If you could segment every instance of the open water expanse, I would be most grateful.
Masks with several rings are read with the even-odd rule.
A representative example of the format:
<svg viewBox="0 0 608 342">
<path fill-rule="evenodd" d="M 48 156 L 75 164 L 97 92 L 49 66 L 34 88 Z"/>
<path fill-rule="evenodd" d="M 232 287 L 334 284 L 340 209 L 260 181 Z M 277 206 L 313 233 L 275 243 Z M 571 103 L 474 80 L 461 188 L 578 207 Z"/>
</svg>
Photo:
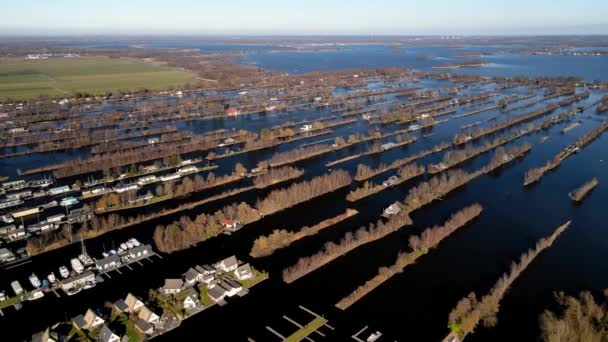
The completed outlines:
<svg viewBox="0 0 608 342">
<path fill-rule="evenodd" d="M 302 257 L 316 253 L 327 241 L 337 241 L 344 233 L 380 219 L 383 209 L 395 201 L 404 199 L 409 189 L 430 176 L 426 175 L 351 204 L 345 201 L 346 193 L 361 184 L 355 182 L 349 187 L 264 218 L 231 235 L 221 235 L 187 250 L 171 254 L 118 274 L 93 288 L 71 297 L 48 294 L 41 301 L 25 303 L 22 310 L 5 309 L 0 325 L 6 340 L 23 340 L 52 324 L 125 296 L 129 292 L 145 296 L 149 289 L 161 286 L 165 278 L 178 277 L 191 266 L 214 262 L 233 254 L 270 274 L 270 279 L 253 288 L 248 296 L 231 300 L 225 307 L 214 307 L 183 322 L 181 327 L 158 339 L 162 341 L 204 340 L 200 336 L 214 336 L 213 341 L 245 341 L 249 336 L 256 341 L 277 341 L 263 326 L 269 325 L 288 334 L 291 327 L 280 318 L 300 304 L 326 316 L 336 328 L 334 339 L 348 341 L 351 335 L 366 325 L 385 334 L 379 341 L 440 341 L 448 332 L 447 324 L 448 314 L 460 299 L 473 291 L 483 296 L 520 255 L 568 219 L 574 224 L 533 262 L 515 282 L 501 303 L 497 327 L 479 328 L 466 341 L 537 341 L 539 336 L 538 319 L 543 310 L 554 307 L 553 292 L 562 291 L 573 294 L 586 289 L 598 294 L 608 283 L 608 134 L 604 134 L 543 177 L 541 182 L 528 187 L 522 186 L 524 174 L 528 169 L 542 165 L 582 135 L 608 118 L 591 108 L 567 121 L 509 143 L 507 148 L 527 141 L 535 145 L 530 154 L 489 174 L 483 175 L 445 197 L 412 213 L 413 224 L 377 241 L 365 245 L 288 285 L 281 280 L 281 271 Z M 335 51 L 286 52 L 263 52 L 268 47 L 258 46 L 243 54 L 243 60 L 269 70 L 298 73 L 322 70 L 407 66 L 417 70 L 430 71 L 432 66 L 460 60 L 451 56 L 455 53 L 499 49 L 503 47 L 465 47 L 456 50 L 438 46 L 421 47 L 368 45 L 343 47 Z M 439 246 L 345 311 L 334 308 L 335 303 L 377 273 L 379 267 L 391 265 L 400 251 L 408 251 L 408 236 L 445 221 L 452 213 L 477 201 L 484 207 L 483 213 L 475 221 L 446 238 Z M 461 68 L 457 72 L 497 76 L 579 76 L 587 80 L 608 80 L 608 56 L 553 56 L 493 55 L 481 58 L 492 63 L 483 68 Z M 480 121 L 482 126 L 490 125 L 488 118 L 499 115 L 499 121 L 557 102 L 562 98 L 555 98 L 532 107 L 503 114 L 496 110 L 456 119 L 411 134 L 419 139 L 414 143 L 372 156 L 359 158 L 333 167 L 347 170 L 354 176 L 358 163 L 374 166 L 405 157 L 447 141 L 465 125 Z M 255 131 L 290 121 L 308 120 L 333 115 L 328 108 L 287 113 L 277 112 L 197 121 L 179 124 L 177 128 L 198 133 L 224 128 Z M 360 213 L 314 236 L 301 240 L 269 257 L 257 259 L 248 256 L 253 240 L 276 229 L 296 230 L 342 213 L 348 206 L 357 209 Z M 250 169 L 277 152 L 322 140 L 370 130 L 371 124 L 360 119 L 354 124 L 336 127 L 331 134 L 218 160 L 217 174 L 230 173 L 237 162 Z M 0 289 L 10 292 L 9 283 L 15 279 L 28 286 L 27 278 L 33 271 L 41 277 L 63 265 L 80 252 L 80 246 L 76 244 L 32 258 L 29 264 L 0 271 Z M 88 252 L 95 256 L 132 236 L 150 244 L 155 226 L 179 219 L 179 214 L 110 233 L 86 242 Z M 89 155 L 84 150 L 39 154 L 0 160 L 0 174 L 14 176 L 16 171 Z M 328 172 L 327 162 L 365 151 L 370 144 L 364 143 L 295 164 L 306 172 L 302 180 Z M 252 205 L 270 190 L 250 191 L 185 212 L 190 217 L 213 212 L 227 204 L 244 201 Z M 597 177 L 600 184 L 581 205 L 574 205 L 567 193 L 593 177 Z M 490 160 L 492 152 L 471 159 L 459 166 L 466 171 L 478 170 Z M 192 198 L 201 199 L 224 190 L 248 184 L 247 181 L 196 194 Z M 426 165 L 440 161 L 444 153 L 437 153 L 416 162 Z M 450 85 L 445 81 L 425 81 L 421 84 L 428 88 Z M 604 94 L 593 92 L 591 97 L 575 105 L 591 104 Z M 578 119 L 582 124 L 564 134 L 559 130 Z M 458 112 L 445 118 L 471 111 L 477 106 L 457 106 Z M 405 127 L 395 124 L 380 127 L 384 133 Z M 390 171 L 373 178 L 378 183 L 392 175 Z M 180 203 L 165 203 L 149 210 L 174 207 Z M 419 60 L 416 55 L 436 55 L 434 60 Z M 465 90 L 472 93 L 493 89 L 488 87 Z M 206 48 L 185 43 L 180 48 Z M 112 110 L 114 105 L 108 104 L 99 110 Z M 545 143 L 539 143 L 542 136 L 550 137 Z M 522 93 L 522 88 L 507 91 Z M 540 123 L 546 116 L 531 122 Z"/>
</svg>

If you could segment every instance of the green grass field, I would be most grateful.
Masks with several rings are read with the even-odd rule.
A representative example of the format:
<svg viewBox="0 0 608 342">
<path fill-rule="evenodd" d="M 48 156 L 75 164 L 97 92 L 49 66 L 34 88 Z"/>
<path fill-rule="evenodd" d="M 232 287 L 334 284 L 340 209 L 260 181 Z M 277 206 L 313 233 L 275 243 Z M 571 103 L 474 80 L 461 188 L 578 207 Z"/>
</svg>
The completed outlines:
<svg viewBox="0 0 608 342">
<path fill-rule="evenodd" d="M 195 75 L 189 72 L 162 66 L 152 62 L 129 58 L 113 59 L 102 57 L 85 57 L 81 58 L 55 58 L 43 60 L 29 60 L 13 58 L 0 58 L 0 100 L 12 99 L 19 100 L 29 99 L 42 95 L 55 97 L 72 95 L 77 92 L 93 94 L 103 94 L 107 91 L 149 89 L 153 90 L 173 87 L 194 81 Z"/>
</svg>

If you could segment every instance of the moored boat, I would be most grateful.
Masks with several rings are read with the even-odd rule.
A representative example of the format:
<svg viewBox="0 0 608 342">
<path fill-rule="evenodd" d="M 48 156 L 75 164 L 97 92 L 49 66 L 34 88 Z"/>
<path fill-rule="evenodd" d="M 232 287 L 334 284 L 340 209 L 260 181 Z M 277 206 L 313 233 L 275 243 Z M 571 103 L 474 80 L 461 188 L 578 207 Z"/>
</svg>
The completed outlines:
<svg viewBox="0 0 608 342">
<path fill-rule="evenodd" d="M 72 258 L 70 262 L 71 262 L 71 266 L 74 271 L 78 274 L 82 273 L 84 271 L 84 267 L 80 261 L 76 258 Z"/>
<path fill-rule="evenodd" d="M 50 284 L 54 284 L 56 280 L 56 277 L 52 271 L 51 273 L 47 275 L 47 278 Z"/>
<path fill-rule="evenodd" d="M 70 276 L 70 272 L 69 272 L 68 268 L 62 265 L 62 266 L 59 267 L 59 271 L 60 275 L 64 278 L 68 278 Z"/>
<path fill-rule="evenodd" d="M 29 278 L 29 280 L 33 287 L 37 289 L 38 288 L 41 286 L 41 283 L 38 277 L 33 273 L 32 273 Z"/>
</svg>

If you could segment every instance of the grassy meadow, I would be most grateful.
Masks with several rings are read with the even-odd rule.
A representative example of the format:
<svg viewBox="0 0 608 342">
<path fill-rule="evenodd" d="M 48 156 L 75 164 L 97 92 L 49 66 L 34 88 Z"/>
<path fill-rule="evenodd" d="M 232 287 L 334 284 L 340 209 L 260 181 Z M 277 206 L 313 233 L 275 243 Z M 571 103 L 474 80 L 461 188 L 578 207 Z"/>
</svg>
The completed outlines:
<svg viewBox="0 0 608 342">
<path fill-rule="evenodd" d="M 155 63 L 137 59 L 124 58 L 114 59 L 103 57 L 82 57 L 80 58 L 53 58 L 37 60 L 27 60 L 20 58 L 0 58 L 0 100 L 12 99 L 17 100 L 26 100 L 42 95 L 53 97 L 72 95 L 77 92 L 93 94 L 102 94 L 108 91 L 147 89 L 162 89 L 185 84 L 194 80 L 195 75 L 189 72 L 163 66 Z"/>
</svg>

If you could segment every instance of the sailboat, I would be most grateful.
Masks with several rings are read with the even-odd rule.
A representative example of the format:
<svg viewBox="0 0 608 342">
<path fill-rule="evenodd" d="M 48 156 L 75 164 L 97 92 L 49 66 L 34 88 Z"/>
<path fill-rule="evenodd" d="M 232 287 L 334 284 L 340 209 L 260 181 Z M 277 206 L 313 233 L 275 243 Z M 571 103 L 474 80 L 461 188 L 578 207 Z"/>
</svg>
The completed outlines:
<svg viewBox="0 0 608 342">
<path fill-rule="evenodd" d="M 82 252 L 78 257 L 78 258 L 82 263 L 85 267 L 86 267 L 90 266 L 94 264 L 94 260 L 87 254 L 85 245 L 81 235 L 81 246 Z"/>
</svg>

